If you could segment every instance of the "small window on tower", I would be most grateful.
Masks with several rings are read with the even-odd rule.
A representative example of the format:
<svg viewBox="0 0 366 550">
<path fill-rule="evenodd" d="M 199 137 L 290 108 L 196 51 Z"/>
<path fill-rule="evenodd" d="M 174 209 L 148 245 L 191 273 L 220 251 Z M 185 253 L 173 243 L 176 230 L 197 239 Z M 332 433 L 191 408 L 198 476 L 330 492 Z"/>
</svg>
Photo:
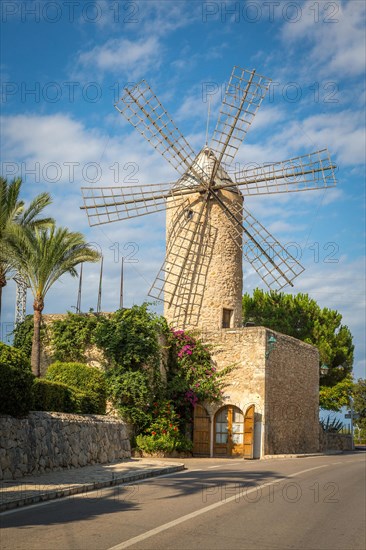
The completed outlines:
<svg viewBox="0 0 366 550">
<path fill-rule="evenodd" d="M 233 311 L 234 310 L 230 309 L 223 308 L 222 321 L 222 328 L 231 328 L 232 326 Z"/>
</svg>

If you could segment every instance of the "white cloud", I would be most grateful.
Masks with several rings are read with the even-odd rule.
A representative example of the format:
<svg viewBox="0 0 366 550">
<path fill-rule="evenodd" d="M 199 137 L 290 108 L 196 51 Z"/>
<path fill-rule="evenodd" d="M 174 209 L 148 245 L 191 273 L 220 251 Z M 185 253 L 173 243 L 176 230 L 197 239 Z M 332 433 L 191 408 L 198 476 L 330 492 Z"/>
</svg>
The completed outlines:
<svg viewBox="0 0 366 550">
<path fill-rule="evenodd" d="M 159 40 L 155 35 L 148 38 L 144 38 L 136 40 L 130 40 L 125 38 L 111 39 L 101 45 L 96 46 L 90 50 L 79 53 L 76 62 L 76 68 L 73 72 L 77 72 L 92 74 L 106 71 L 120 75 L 124 74 L 129 81 L 132 81 L 151 71 L 152 67 L 155 70 L 159 67 L 162 61 L 162 46 Z"/>
<path fill-rule="evenodd" d="M 147 2 L 139 2 L 139 19 L 140 23 L 138 31 L 145 36 L 150 35 L 163 36 L 178 29 L 194 23 L 201 18 L 202 6 L 198 3 L 196 6 L 194 2 L 178 1 L 180 2 L 163 2 L 160 0 L 150 0 Z"/>
<path fill-rule="evenodd" d="M 346 165 L 362 164 L 364 162 L 366 146 L 365 141 L 365 131 L 363 125 L 362 112 L 343 110 L 332 116 L 325 114 L 316 115 L 305 118 L 302 123 L 295 122 L 287 126 L 280 137 L 283 140 L 289 140 L 298 147 L 304 146 L 309 147 L 309 144 L 313 143 L 315 149 L 321 149 L 327 146 L 331 152 L 336 154 L 339 163 Z"/>
<path fill-rule="evenodd" d="M 282 234 L 284 233 L 288 235 L 293 235 L 295 231 L 303 231 L 306 227 L 305 225 L 301 225 L 297 224 L 295 227 L 294 224 L 286 222 L 282 220 L 276 220 L 268 225 L 266 228 L 269 232 L 274 234 L 276 237 L 278 234 Z"/>
<path fill-rule="evenodd" d="M 281 120 L 280 114 L 277 110 L 272 120 L 271 110 L 268 110 L 268 125 L 265 126 L 266 115 L 261 118 L 259 128 L 260 132 L 256 133 L 255 121 L 253 124 L 253 134 L 248 135 L 249 142 L 245 142 L 238 153 L 238 161 L 243 160 L 244 164 L 248 162 L 275 162 L 306 153 L 314 152 L 328 147 L 332 159 L 344 166 L 350 166 L 364 163 L 366 146 L 362 111 L 354 110 L 342 110 L 333 115 L 323 114 L 310 115 L 301 121 L 283 117 L 283 124 L 278 128 L 271 129 L 271 121 Z"/>
<path fill-rule="evenodd" d="M 363 75 L 365 68 L 365 23 L 366 3 L 357 1 L 350 1 L 344 2 L 339 1 L 327 3 L 316 3 L 304 2 L 301 6 L 301 17 L 298 21 L 284 23 L 282 30 L 282 36 L 284 43 L 292 43 L 301 42 L 303 47 L 306 40 L 310 46 L 310 53 L 307 47 L 307 63 L 314 72 L 316 68 L 328 75 L 332 74 L 336 75 L 349 76 Z"/>
<path fill-rule="evenodd" d="M 5 116 L 1 118 L 3 151 L 2 156 L 3 162 L 25 162 L 24 168 L 32 169 L 39 162 L 40 182 L 52 183 L 59 173 L 61 179 L 56 183 L 92 186 L 94 177 L 100 175 L 100 181 L 94 182 L 96 186 L 121 184 L 128 185 L 130 179 L 135 179 L 141 184 L 175 181 L 177 176 L 164 159 L 150 147 L 148 143 L 128 125 L 120 135 L 113 137 L 94 127 L 88 127 L 76 119 L 63 114 L 53 115 L 23 115 Z M 51 163 L 56 163 L 59 168 L 52 169 Z M 77 163 L 71 167 L 66 163 Z M 74 182 L 70 176 L 74 173 Z M 93 168 L 94 163 L 97 167 Z"/>
</svg>

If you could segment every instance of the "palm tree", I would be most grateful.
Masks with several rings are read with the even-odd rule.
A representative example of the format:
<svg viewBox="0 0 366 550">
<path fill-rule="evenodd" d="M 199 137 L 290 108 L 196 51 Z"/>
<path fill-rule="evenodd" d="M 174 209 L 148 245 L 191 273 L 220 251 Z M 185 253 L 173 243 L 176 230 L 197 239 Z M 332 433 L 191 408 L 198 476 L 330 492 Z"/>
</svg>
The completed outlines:
<svg viewBox="0 0 366 550">
<path fill-rule="evenodd" d="M 33 199 L 27 209 L 23 201 L 19 199 L 19 195 L 22 182 L 20 178 L 15 179 L 10 183 L 4 178 L 0 177 L 0 320 L 1 318 L 1 307 L 2 291 L 7 283 L 6 279 L 10 271 L 14 271 L 16 267 L 12 261 L 4 237 L 4 232 L 13 224 L 32 227 L 48 227 L 54 223 L 53 218 L 40 218 L 38 217 L 42 210 L 52 202 L 50 195 L 47 193 L 41 193 Z"/>
<path fill-rule="evenodd" d="M 100 255 L 86 244 L 83 235 L 77 232 L 71 232 L 66 228 L 52 226 L 48 228 L 32 228 L 14 224 L 5 232 L 5 237 L 12 260 L 17 266 L 18 271 L 32 291 L 34 301 L 33 305 L 34 313 L 34 328 L 31 358 L 32 371 L 36 376 L 40 377 L 40 330 L 45 297 L 48 291 L 52 286 L 63 274 L 68 273 L 72 276 L 78 276 L 75 266 L 83 262 L 94 262 L 99 260 Z"/>
</svg>

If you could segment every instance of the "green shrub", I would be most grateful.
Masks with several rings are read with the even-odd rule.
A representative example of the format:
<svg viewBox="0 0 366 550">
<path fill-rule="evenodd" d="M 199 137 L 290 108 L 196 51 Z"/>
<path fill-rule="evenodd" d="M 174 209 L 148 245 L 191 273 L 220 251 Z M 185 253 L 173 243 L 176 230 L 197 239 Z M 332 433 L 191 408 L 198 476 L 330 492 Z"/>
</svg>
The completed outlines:
<svg viewBox="0 0 366 550">
<path fill-rule="evenodd" d="M 13 345 L 15 348 L 19 349 L 29 358 L 31 357 L 32 343 L 34 327 L 34 322 L 33 315 L 27 315 L 24 320 L 24 321 L 17 323 L 13 332 L 14 336 Z M 44 326 L 41 330 L 41 341 L 43 336 L 44 330 Z"/>
<path fill-rule="evenodd" d="M 148 304 L 145 303 L 140 306 L 134 306 L 130 309 L 122 310 L 118 310 L 109 317 L 101 317 L 95 329 L 94 336 L 94 341 L 99 348 L 103 350 L 107 358 L 114 363 L 125 367 L 131 370 L 135 370 L 145 365 L 153 366 L 159 364 L 160 356 L 160 348 L 158 338 L 158 334 L 166 329 L 166 321 L 161 317 L 157 316 L 153 313 L 148 311 Z"/>
<path fill-rule="evenodd" d="M 4 365 L 15 368 L 23 370 L 27 372 L 31 371 L 30 362 L 25 353 L 20 350 L 13 347 L 0 342 L 0 365 Z"/>
<path fill-rule="evenodd" d="M 95 396 L 87 392 L 82 391 L 72 387 L 73 412 L 81 414 L 105 414 L 105 401 L 103 410 L 101 410 L 99 402 L 95 398 Z"/>
<path fill-rule="evenodd" d="M 34 409 L 44 411 L 60 412 L 80 414 L 100 414 L 96 400 L 92 395 L 76 388 L 70 387 L 62 383 L 43 379 L 35 379 L 33 388 L 34 400 Z"/>
<path fill-rule="evenodd" d="M 106 383 L 104 373 L 98 369 L 81 363 L 65 363 L 57 361 L 48 368 L 45 379 L 62 383 L 76 390 L 76 399 L 80 407 L 83 411 L 92 414 L 105 414 L 106 406 Z"/>
<path fill-rule="evenodd" d="M 53 322 L 51 327 L 52 345 L 54 352 L 54 358 L 59 361 L 81 361 L 85 360 L 84 354 L 87 346 L 93 343 L 93 334 L 99 321 L 99 316 L 91 314 L 76 314 L 68 312 L 67 317 Z"/>
<path fill-rule="evenodd" d="M 33 385 L 34 377 L 30 370 L 24 368 L 18 368 L 0 360 L 0 393 L 1 397 L 0 404 L 0 414 L 7 414 L 16 417 L 26 416 L 33 406 Z"/>
<path fill-rule="evenodd" d="M 136 445 L 138 449 L 142 451 L 150 454 L 159 453 L 172 453 L 173 451 L 184 452 L 188 452 L 192 451 L 193 443 L 180 434 L 176 437 L 162 436 L 158 437 L 151 435 L 141 435 L 141 434 L 136 437 Z"/>
<path fill-rule="evenodd" d="M 114 406 L 119 412 L 123 419 L 134 424 L 136 432 L 138 432 L 144 429 L 151 423 L 152 419 L 150 409 L 150 404 L 155 398 L 155 389 L 152 383 L 147 369 L 138 371 L 129 371 L 120 366 L 116 366 L 107 371 L 108 392 Z"/>
<path fill-rule="evenodd" d="M 34 409 L 40 411 L 75 412 L 75 400 L 72 389 L 64 384 L 57 382 L 53 382 L 49 380 L 35 378 L 33 390 L 34 398 Z"/>
<path fill-rule="evenodd" d="M 171 401 L 166 401 L 162 401 L 153 403 L 152 415 L 153 419 L 150 425 L 145 431 L 147 433 L 137 435 L 136 440 L 137 448 L 148 453 L 155 453 L 157 452 L 170 453 L 174 451 L 182 451 L 186 452 L 192 450 L 192 442 L 188 440 L 184 436 L 179 430 L 179 419 L 180 415 L 176 413 Z"/>
</svg>

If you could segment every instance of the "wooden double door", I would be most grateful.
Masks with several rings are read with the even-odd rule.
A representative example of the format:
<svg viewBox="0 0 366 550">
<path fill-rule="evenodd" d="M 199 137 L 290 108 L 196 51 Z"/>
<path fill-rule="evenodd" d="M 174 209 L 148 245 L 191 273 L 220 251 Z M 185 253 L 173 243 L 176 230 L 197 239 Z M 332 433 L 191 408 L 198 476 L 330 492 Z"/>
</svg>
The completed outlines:
<svg viewBox="0 0 366 550">
<path fill-rule="evenodd" d="M 213 430 L 211 428 L 211 423 L 209 415 L 204 407 L 198 405 L 195 407 L 193 440 L 194 446 L 193 451 L 196 456 L 210 456 L 210 438 L 211 430 L 213 433 L 213 456 L 242 456 L 249 459 L 253 459 L 254 435 L 254 405 L 250 405 L 245 414 L 236 406 L 230 405 L 223 407 L 215 414 Z"/>
</svg>

